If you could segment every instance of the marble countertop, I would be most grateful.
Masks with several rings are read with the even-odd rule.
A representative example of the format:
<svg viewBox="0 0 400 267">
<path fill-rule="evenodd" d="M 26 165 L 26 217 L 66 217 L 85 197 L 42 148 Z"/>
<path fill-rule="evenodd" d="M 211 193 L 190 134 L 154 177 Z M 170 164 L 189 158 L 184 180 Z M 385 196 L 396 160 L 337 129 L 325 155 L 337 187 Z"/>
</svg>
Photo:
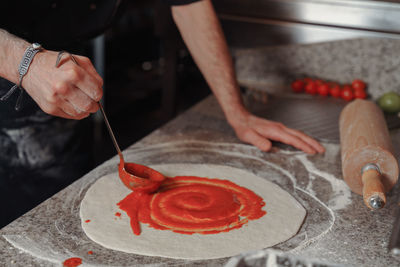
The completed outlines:
<svg viewBox="0 0 400 267">
<path fill-rule="evenodd" d="M 398 56 L 400 49 L 400 40 L 384 38 L 362 38 L 309 44 L 296 44 L 245 49 L 235 49 L 233 53 L 238 80 L 241 86 L 273 93 L 291 92 L 290 83 L 296 79 L 307 77 L 345 84 L 350 84 L 355 79 L 361 79 L 367 83 L 367 91 L 371 98 L 377 100 L 383 93 L 392 91 L 400 94 L 400 78 L 398 74 L 400 70 L 400 60 Z"/>
<path fill-rule="evenodd" d="M 388 253 L 387 247 L 398 202 L 399 185 L 388 196 L 388 203 L 384 209 L 372 212 L 365 207 L 361 197 L 351 192 L 341 178 L 339 143 L 323 141 L 327 150 L 325 154 L 311 156 L 294 150 L 286 146 L 279 146 L 271 153 L 264 153 L 251 146 L 241 143 L 225 120 L 221 111 L 214 97 L 209 97 L 204 100 L 183 114 L 130 147 L 124 151 L 126 161 L 148 164 L 167 163 L 209 163 L 227 165 L 248 170 L 277 184 L 298 200 L 308 210 L 305 222 L 296 236 L 274 247 L 274 249 L 286 252 L 300 257 L 328 263 L 356 266 L 400 266 L 400 257 L 395 257 Z M 130 254 L 104 248 L 90 240 L 82 230 L 79 215 L 80 203 L 89 187 L 99 178 L 107 174 L 117 171 L 118 157 L 113 157 L 96 168 L 80 179 L 7 226 L 0 230 L 0 266 L 61 266 L 64 260 L 71 257 L 81 257 L 85 266 L 130 266 L 139 265 L 208 266 L 220 266 L 226 264 L 229 258 L 201 261 L 179 260 Z M 400 131 L 391 131 L 396 151 L 400 151 Z M 251 105 L 252 109 L 262 109 L 262 105 Z M 91 256 L 87 251 L 94 251 Z"/>
</svg>

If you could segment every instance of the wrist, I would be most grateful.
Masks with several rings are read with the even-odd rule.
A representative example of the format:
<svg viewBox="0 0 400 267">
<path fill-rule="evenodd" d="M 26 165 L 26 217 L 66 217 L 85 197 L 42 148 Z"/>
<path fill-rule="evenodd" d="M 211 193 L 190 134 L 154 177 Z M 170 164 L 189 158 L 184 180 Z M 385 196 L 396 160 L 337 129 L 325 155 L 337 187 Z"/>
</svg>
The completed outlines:
<svg viewBox="0 0 400 267">
<path fill-rule="evenodd" d="M 233 127 L 243 124 L 243 122 L 249 121 L 248 120 L 249 116 L 251 116 L 251 113 L 245 108 L 243 104 L 239 104 L 241 105 L 234 105 L 230 106 L 230 110 L 224 112 L 227 120 L 229 124 Z"/>
<path fill-rule="evenodd" d="M 243 101 L 242 96 L 237 85 L 236 88 L 234 87 L 223 90 L 219 90 L 225 93 L 221 95 L 219 91 L 213 90 L 227 120 L 229 124 L 233 126 L 237 124 L 241 124 L 241 122 L 247 119 L 251 114 L 246 108 Z"/>
<path fill-rule="evenodd" d="M 12 86 L 8 92 L 2 96 L 1 96 L 0 100 L 3 101 L 7 100 L 15 91 L 19 89 L 20 92 L 17 101 L 15 108 L 18 111 L 21 107 L 24 90 L 22 87 L 22 82 L 25 75 L 26 75 L 33 60 L 33 59 L 38 52 L 42 51 L 42 47 L 41 45 L 37 43 L 33 43 L 32 45 L 28 46 L 25 50 L 22 58 L 18 67 L 18 81 L 14 84 L 16 85 Z"/>
<path fill-rule="evenodd" d="M 3 53 L 1 53 L 0 58 L 2 63 L 0 65 L 0 76 L 14 83 L 17 83 L 19 79 L 19 73 L 18 71 L 20 63 L 24 55 L 25 51 L 31 44 L 21 39 L 16 40 L 7 40 L 4 47 Z"/>
</svg>

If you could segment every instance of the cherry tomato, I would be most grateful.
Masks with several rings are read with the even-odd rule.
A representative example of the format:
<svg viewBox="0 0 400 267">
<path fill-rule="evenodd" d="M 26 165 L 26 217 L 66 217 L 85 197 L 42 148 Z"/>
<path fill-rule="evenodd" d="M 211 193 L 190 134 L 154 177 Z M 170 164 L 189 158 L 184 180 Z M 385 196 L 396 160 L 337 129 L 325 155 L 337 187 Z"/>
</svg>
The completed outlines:
<svg viewBox="0 0 400 267">
<path fill-rule="evenodd" d="M 306 84 L 310 82 L 313 82 L 313 79 L 308 77 L 304 78 L 303 80 Z"/>
<path fill-rule="evenodd" d="M 317 90 L 319 95 L 323 96 L 327 96 L 329 93 L 330 89 L 328 84 L 322 84 L 320 85 L 319 85 Z"/>
<path fill-rule="evenodd" d="M 366 85 L 362 80 L 356 79 L 352 82 L 352 85 L 351 85 L 354 90 L 357 91 L 359 90 L 364 91 L 366 87 Z"/>
<path fill-rule="evenodd" d="M 354 98 L 365 99 L 366 99 L 367 95 L 365 92 L 366 91 L 360 90 L 354 90 Z"/>
<path fill-rule="evenodd" d="M 330 89 L 331 88 L 332 88 L 336 86 L 340 86 L 335 82 L 329 82 L 327 83 Z"/>
<path fill-rule="evenodd" d="M 336 97 L 334 98 L 339 98 L 341 94 L 341 90 L 339 85 L 336 85 L 332 87 L 329 92 L 331 96 Z"/>
<path fill-rule="evenodd" d="M 342 88 L 342 92 L 344 90 L 348 90 L 353 91 L 353 87 L 352 89 L 351 85 L 346 84 L 346 86 L 345 84 Z"/>
<path fill-rule="evenodd" d="M 314 82 L 317 86 L 317 87 L 325 83 L 323 82 L 325 81 L 319 80 L 315 80 Z"/>
<path fill-rule="evenodd" d="M 297 80 L 293 82 L 292 81 L 291 88 L 292 86 L 292 91 L 296 93 L 299 93 L 303 91 L 305 86 L 305 82 L 302 80 Z"/>
<path fill-rule="evenodd" d="M 305 92 L 309 94 L 313 95 L 317 93 L 317 87 L 316 83 L 312 82 L 308 82 L 305 87 Z"/>
<path fill-rule="evenodd" d="M 342 99 L 343 99 L 347 101 L 351 101 L 354 97 L 353 91 L 351 87 L 352 86 L 346 85 L 345 85 L 341 91 L 340 95 Z"/>
</svg>

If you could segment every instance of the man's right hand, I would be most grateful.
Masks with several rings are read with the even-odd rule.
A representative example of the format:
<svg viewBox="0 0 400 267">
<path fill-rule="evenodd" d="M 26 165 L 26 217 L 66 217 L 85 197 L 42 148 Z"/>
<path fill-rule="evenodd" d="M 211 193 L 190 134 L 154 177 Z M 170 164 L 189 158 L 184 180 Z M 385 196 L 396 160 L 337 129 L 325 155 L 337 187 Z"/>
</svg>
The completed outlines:
<svg viewBox="0 0 400 267">
<path fill-rule="evenodd" d="M 97 102 L 102 98 L 102 91 L 103 81 L 99 74 L 97 73 L 90 60 L 86 57 L 73 55 L 78 64 L 74 63 L 69 55 L 65 54 L 62 58 L 58 67 L 55 66 L 58 52 L 52 51 L 44 50 L 36 54 L 27 73 L 23 79 L 22 86 L 41 108 L 45 112 L 52 115 L 69 119 L 82 119 L 97 111 L 99 107 Z"/>
</svg>

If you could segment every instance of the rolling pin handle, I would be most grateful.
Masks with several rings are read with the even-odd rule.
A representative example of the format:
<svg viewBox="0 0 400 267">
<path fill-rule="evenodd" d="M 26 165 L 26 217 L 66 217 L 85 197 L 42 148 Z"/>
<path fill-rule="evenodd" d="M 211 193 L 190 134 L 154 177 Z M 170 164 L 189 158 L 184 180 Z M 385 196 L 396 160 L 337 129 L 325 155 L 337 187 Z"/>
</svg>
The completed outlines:
<svg viewBox="0 0 400 267">
<path fill-rule="evenodd" d="M 380 175 L 381 173 L 379 166 L 374 163 L 369 163 L 365 165 L 361 168 L 361 175 L 364 175 L 362 174 L 369 170 L 374 170 L 378 172 Z"/>
<path fill-rule="evenodd" d="M 372 210 L 376 210 L 381 208 L 385 205 L 386 201 L 385 194 L 385 190 L 381 180 L 381 172 L 378 166 L 373 163 L 369 163 L 364 166 L 361 171 L 362 175 L 363 189 L 363 196 L 365 204 Z"/>
</svg>

